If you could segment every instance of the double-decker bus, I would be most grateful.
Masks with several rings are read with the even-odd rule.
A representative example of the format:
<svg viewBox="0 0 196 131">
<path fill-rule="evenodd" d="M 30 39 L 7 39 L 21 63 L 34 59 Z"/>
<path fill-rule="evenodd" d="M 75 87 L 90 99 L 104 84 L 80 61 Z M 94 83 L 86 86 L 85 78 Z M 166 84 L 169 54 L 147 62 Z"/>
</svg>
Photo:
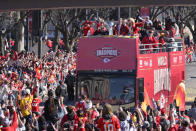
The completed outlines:
<svg viewBox="0 0 196 131">
<path fill-rule="evenodd" d="M 152 48 L 153 44 L 148 45 L 148 49 L 147 47 L 140 43 L 139 37 L 119 37 L 115 36 L 111 37 L 105 36 L 98 37 L 84 37 L 79 39 L 77 63 L 77 96 L 85 95 L 95 103 L 100 102 L 105 102 L 115 105 L 119 106 L 120 105 L 137 106 L 139 102 L 142 102 L 142 106 L 145 110 L 145 106 L 149 105 L 153 108 L 153 101 L 159 101 L 161 108 L 167 107 L 175 101 L 180 110 L 185 110 L 185 87 L 184 83 L 185 75 L 185 54 L 183 42 L 181 39 L 175 39 L 175 42 L 168 43 L 163 48 L 160 44 L 157 48 Z"/>
</svg>

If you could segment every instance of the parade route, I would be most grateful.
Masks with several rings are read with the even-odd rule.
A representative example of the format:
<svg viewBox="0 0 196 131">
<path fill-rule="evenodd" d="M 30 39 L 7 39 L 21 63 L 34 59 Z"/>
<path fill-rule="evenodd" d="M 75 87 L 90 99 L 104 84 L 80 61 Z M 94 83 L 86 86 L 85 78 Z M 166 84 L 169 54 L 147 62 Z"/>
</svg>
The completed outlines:
<svg viewBox="0 0 196 131">
<path fill-rule="evenodd" d="M 189 104 L 190 104 L 191 101 L 192 103 L 195 97 L 196 91 L 196 62 L 192 62 L 194 63 L 186 64 L 185 69 L 186 72 L 185 73 L 186 89 L 186 103 Z"/>
</svg>

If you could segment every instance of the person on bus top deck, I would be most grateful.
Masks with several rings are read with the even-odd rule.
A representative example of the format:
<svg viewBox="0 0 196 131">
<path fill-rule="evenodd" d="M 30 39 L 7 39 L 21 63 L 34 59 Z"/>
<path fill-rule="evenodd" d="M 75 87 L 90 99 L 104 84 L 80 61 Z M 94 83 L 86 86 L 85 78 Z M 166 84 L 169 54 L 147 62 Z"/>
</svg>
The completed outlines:
<svg viewBox="0 0 196 131">
<path fill-rule="evenodd" d="M 149 29 L 152 28 L 153 24 L 152 21 L 151 21 L 149 16 L 146 16 L 144 27 L 145 29 Z"/>
<path fill-rule="evenodd" d="M 140 31 L 139 27 L 142 27 L 144 25 L 145 21 L 141 22 L 137 22 L 137 24 L 133 18 L 129 18 L 128 20 L 129 34 L 132 35 L 138 35 L 139 29 Z"/>
<path fill-rule="evenodd" d="M 148 35 L 143 38 L 141 43 L 144 44 L 145 45 L 144 47 L 146 48 L 144 49 L 150 49 L 146 51 L 150 52 L 148 51 L 153 51 L 153 48 L 157 48 L 158 45 L 157 44 L 158 42 L 153 35 L 154 31 L 153 30 L 149 30 L 148 33 Z M 152 44 L 152 46 L 150 45 L 146 45 L 145 44 Z"/>
<path fill-rule="evenodd" d="M 155 29 L 156 30 L 161 30 L 159 31 L 163 30 L 162 23 L 157 17 L 156 17 L 154 21 L 153 22 L 153 26 Z"/>
<path fill-rule="evenodd" d="M 92 26 L 90 25 L 93 23 L 87 20 L 83 23 L 83 35 L 86 36 L 88 35 L 89 31 L 93 34 L 94 32 L 94 30 Z"/>
<path fill-rule="evenodd" d="M 172 23 L 172 24 L 169 30 L 169 38 L 174 38 L 176 33 L 174 25 L 176 23 Z"/>
<path fill-rule="evenodd" d="M 104 26 L 100 26 L 102 27 L 98 27 L 98 28 L 94 33 L 93 35 L 95 36 L 98 35 L 109 35 L 109 33 L 106 27 Z"/>
<path fill-rule="evenodd" d="M 113 116 L 112 107 L 111 105 L 106 103 L 107 104 L 103 105 L 102 117 L 99 118 L 97 122 L 97 129 L 99 129 L 101 131 L 109 131 L 111 130 L 116 131 L 120 131 L 120 124 L 118 119 L 114 114 Z"/>
<path fill-rule="evenodd" d="M 127 20 L 125 18 L 122 22 L 122 24 L 120 30 L 120 35 L 127 36 L 129 33 L 129 28 L 127 24 Z"/>
<path fill-rule="evenodd" d="M 165 47 L 166 45 L 165 38 L 165 34 L 164 33 L 160 33 L 159 42 L 160 44 L 161 42 L 161 47 Z"/>
<path fill-rule="evenodd" d="M 122 25 L 123 19 L 121 17 L 118 22 L 114 27 L 113 34 L 116 35 L 120 35 L 120 30 Z"/>
</svg>

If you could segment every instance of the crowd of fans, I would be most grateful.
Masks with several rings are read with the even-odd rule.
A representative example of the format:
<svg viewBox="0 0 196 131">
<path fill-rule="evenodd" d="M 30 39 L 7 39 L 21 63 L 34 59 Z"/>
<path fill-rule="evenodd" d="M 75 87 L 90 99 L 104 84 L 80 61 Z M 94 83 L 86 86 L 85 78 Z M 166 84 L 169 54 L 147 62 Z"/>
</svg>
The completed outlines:
<svg viewBox="0 0 196 131">
<path fill-rule="evenodd" d="M 33 130 L 39 130 L 37 121 L 38 116 L 43 115 L 40 111 L 39 104 L 43 102 L 46 106 L 48 101 L 44 102 L 48 97 L 48 89 L 56 92 L 56 96 L 61 104 L 62 106 L 64 97 L 72 102 L 74 99 L 74 86 L 73 84 L 75 80 L 76 56 L 76 53 L 73 52 L 69 53 L 59 50 L 56 52 L 51 51 L 46 54 L 39 60 L 33 51 L 32 53 L 24 51 L 18 54 L 17 52 L 6 50 L 6 54 L 0 57 L 0 98 L 1 102 L 0 111 L 0 122 L 1 130 L 11 131 L 16 129 L 20 131 Z M 47 108 L 44 108 L 45 116 L 49 114 L 47 112 Z M 49 104 L 48 108 L 52 105 Z"/>
<path fill-rule="evenodd" d="M 100 18 L 99 19 L 95 18 L 94 19 L 93 21 L 89 21 L 87 20 L 82 24 L 83 26 L 83 34 L 84 36 L 107 35 L 113 35 L 132 36 L 137 35 L 139 36 L 141 41 L 144 41 L 141 43 L 147 44 L 146 40 L 142 40 L 146 37 L 150 35 L 151 35 L 150 38 L 151 36 L 153 40 L 149 39 L 148 42 L 149 43 L 156 43 L 160 42 L 163 44 L 164 44 L 164 40 L 162 39 L 160 40 L 159 41 L 159 37 L 165 37 L 164 39 L 168 38 L 180 37 L 180 33 L 178 25 L 174 22 L 172 22 L 172 19 L 168 16 L 165 21 L 165 25 L 163 25 L 161 21 L 157 18 L 152 22 L 148 16 L 145 18 L 137 17 L 136 19 L 132 18 L 124 19 L 120 18 L 118 22 L 116 23 L 113 21 L 107 22 Z M 156 38 L 155 40 L 153 39 Z M 152 32 L 152 36 L 151 34 Z"/>
<path fill-rule="evenodd" d="M 75 98 L 74 90 L 75 84 L 76 53 L 59 50 L 56 52 L 50 51 L 39 60 L 35 54 L 36 53 L 23 51 L 20 53 L 7 51 L 6 50 L 6 55 L 0 57 L 0 126 L 0 130 L 5 131 L 86 131 L 134 131 L 139 130 L 156 131 L 183 131 L 196 130 L 196 98 L 190 111 L 179 111 L 175 104 L 171 104 L 170 109 L 160 108 L 159 102 L 153 101 L 153 107 L 147 106 L 146 110 L 141 109 L 141 104 L 134 108 L 127 108 L 121 107 L 113 112 L 112 106 L 106 103 L 98 103 L 93 105 L 92 101 L 85 96 L 80 96 L 78 101 L 68 106 L 67 101 L 73 102 Z M 131 18 L 127 19 L 120 19 L 116 25 L 114 22 L 107 23 L 102 19 L 92 21 L 86 21 L 82 24 L 84 36 L 101 35 L 108 35 L 139 36 L 142 44 L 160 43 L 165 46 L 166 42 L 180 35 L 176 24 L 172 22 L 170 16 L 166 20 L 165 28 L 163 27 L 161 21 L 158 19 L 152 22 L 148 16 L 143 20 L 140 16 L 135 19 Z M 187 54 L 191 54 L 195 51 L 195 46 L 187 47 Z M 187 59 L 190 63 L 192 57 L 187 55 Z M 49 41 L 48 46 L 52 48 L 51 42 Z M 58 41 L 62 47 L 63 41 Z M 154 46 L 156 49 L 156 44 Z"/>
<path fill-rule="evenodd" d="M 190 63 L 194 61 L 196 61 L 196 44 L 193 44 L 189 46 L 187 45 L 185 49 L 186 49 L 186 63 Z"/>
<path fill-rule="evenodd" d="M 144 48 L 148 49 L 149 52 L 153 50 L 153 48 L 158 48 L 158 47 L 162 48 L 167 46 L 167 43 L 174 42 L 175 42 L 175 38 L 181 38 L 183 34 L 176 23 L 172 21 L 171 17 L 169 15 L 165 20 L 165 24 L 162 23 L 160 19 L 156 18 L 152 22 L 149 17 L 142 18 L 139 16 L 137 16 L 135 20 L 134 18 L 122 19 L 121 17 L 117 23 L 113 21 L 114 20 L 108 22 L 101 18 L 96 18 L 95 16 L 94 20 L 90 21 L 86 20 L 82 25 L 83 33 L 84 36 L 88 36 L 107 35 L 130 36 L 137 36 L 140 38 L 141 44 L 144 44 Z M 196 45 L 192 43 L 187 43 L 186 50 L 186 54 L 187 58 L 186 59 L 187 63 L 191 63 L 194 56 L 194 62 L 195 60 Z M 152 43 L 152 46 L 148 45 Z"/>
</svg>

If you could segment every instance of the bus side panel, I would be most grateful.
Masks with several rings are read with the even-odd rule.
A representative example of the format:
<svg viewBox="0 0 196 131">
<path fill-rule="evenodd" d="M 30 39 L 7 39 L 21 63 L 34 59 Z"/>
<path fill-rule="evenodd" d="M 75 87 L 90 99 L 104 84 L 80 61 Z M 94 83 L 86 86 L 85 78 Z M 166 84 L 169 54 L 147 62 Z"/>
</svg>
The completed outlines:
<svg viewBox="0 0 196 131">
<path fill-rule="evenodd" d="M 143 108 L 145 109 L 147 105 L 151 105 L 151 107 L 153 107 L 152 102 L 152 97 L 155 101 L 159 101 L 160 105 L 161 108 L 165 107 L 169 108 L 169 104 L 172 104 L 176 99 L 176 105 L 180 107 L 180 111 L 185 109 L 185 86 L 182 80 L 184 80 L 185 76 L 185 58 L 184 51 L 177 51 L 179 52 L 161 53 L 151 54 L 139 55 L 137 65 L 138 63 L 137 70 L 137 78 L 144 78 L 144 97 L 145 99 L 143 103 Z"/>
<path fill-rule="evenodd" d="M 184 79 L 185 81 L 185 57 L 184 52 L 171 52 L 169 56 L 170 58 L 171 77 L 171 86 L 172 92 L 169 93 L 169 102 L 172 103 L 175 99 L 177 105 L 181 111 L 184 110 L 185 110 L 185 85 L 183 81 Z"/>
<path fill-rule="evenodd" d="M 144 109 L 145 109 L 147 105 L 149 105 L 153 108 L 152 99 L 156 100 L 154 101 L 159 101 L 160 105 L 160 108 L 169 108 L 169 104 L 173 103 L 174 95 L 177 87 L 182 77 L 179 77 L 180 75 L 174 72 L 178 72 L 172 68 L 168 68 L 174 63 L 171 63 L 171 59 L 173 59 L 173 56 L 170 56 L 167 52 L 165 53 L 147 54 L 143 55 L 139 55 L 138 59 L 137 78 L 144 78 L 144 97 L 145 99 L 142 105 Z M 176 78 L 176 77 L 178 77 L 180 78 Z"/>
<path fill-rule="evenodd" d="M 151 99 L 154 94 L 153 91 L 154 93 L 154 87 L 153 89 L 154 83 L 154 79 L 153 81 L 154 77 L 153 70 L 151 69 L 147 69 L 149 70 L 142 70 L 138 71 L 138 78 L 144 78 L 144 102 L 142 104 L 142 108 L 145 110 L 147 106 L 147 105 L 151 105 L 152 107 L 152 103 Z"/>
</svg>

